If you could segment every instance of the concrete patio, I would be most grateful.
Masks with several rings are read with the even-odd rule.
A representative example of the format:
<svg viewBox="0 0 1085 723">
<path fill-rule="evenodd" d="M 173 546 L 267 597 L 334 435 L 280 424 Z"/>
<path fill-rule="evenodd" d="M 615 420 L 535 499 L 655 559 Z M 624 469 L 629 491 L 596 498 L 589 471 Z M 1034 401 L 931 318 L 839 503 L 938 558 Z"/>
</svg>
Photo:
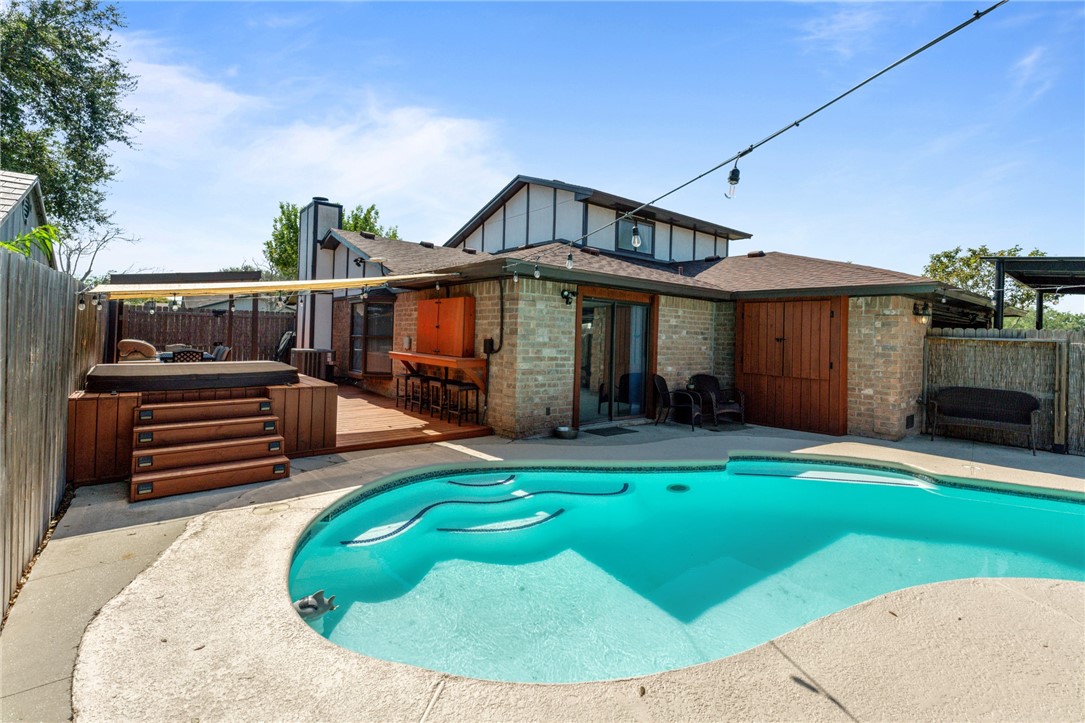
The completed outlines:
<svg viewBox="0 0 1085 723">
<path fill-rule="evenodd" d="M 315 635 L 293 613 L 285 592 L 286 569 L 296 536 L 314 514 L 346 491 L 403 469 L 483 458 L 514 460 L 719 460 L 732 451 L 812 452 L 907 463 L 934 473 L 1085 492 L 1083 459 L 956 440 L 913 438 L 897 443 L 751 427 L 721 432 L 639 424 L 631 434 L 603 437 L 584 433 L 574 441 L 547 439 L 511 441 L 497 437 L 296 460 L 290 480 L 127 504 L 122 484 L 81 488 L 23 588 L 0 638 L 0 716 L 4 720 L 177 720 L 273 720 L 324 717 L 337 720 L 545 720 L 1016 719 L 1079 720 L 1085 717 L 1085 583 L 1047 580 L 963 580 L 896 591 L 817 621 L 745 653 L 691 668 L 628 680 L 561 686 L 516 685 L 473 680 L 358 656 Z"/>
</svg>

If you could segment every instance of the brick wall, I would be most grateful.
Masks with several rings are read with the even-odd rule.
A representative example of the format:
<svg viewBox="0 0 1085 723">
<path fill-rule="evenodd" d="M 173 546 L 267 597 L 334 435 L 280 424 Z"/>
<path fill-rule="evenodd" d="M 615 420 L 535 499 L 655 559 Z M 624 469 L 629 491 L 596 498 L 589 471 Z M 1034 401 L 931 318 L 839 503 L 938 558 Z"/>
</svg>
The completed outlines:
<svg viewBox="0 0 1085 723">
<path fill-rule="evenodd" d="M 717 302 L 715 306 L 715 348 L 713 374 L 719 378 L 721 387 L 729 387 L 734 385 L 735 377 L 735 364 L 736 354 L 735 350 L 736 306 L 735 302 Z"/>
<path fill-rule="evenodd" d="M 896 440 L 919 432 L 921 424 L 920 407 L 916 401 L 922 393 L 923 341 L 927 328 L 912 312 L 914 300 L 904 297 L 852 297 L 849 301 L 848 340 L 848 434 Z M 906 423 L 908 415 L 914 415 L 914 425 L 909 430 Z"/>
<path fill-rule="evenodd" d="M 691 375 L 699 373 L 715 373 L 716 366 L 715 361 L 717 342 L 717 303 L 708 301 L 662 296 L 659 303 L 658 330 L 657 372 L 665 378 L 670 388 L 682 386 Z"/>
</svg>

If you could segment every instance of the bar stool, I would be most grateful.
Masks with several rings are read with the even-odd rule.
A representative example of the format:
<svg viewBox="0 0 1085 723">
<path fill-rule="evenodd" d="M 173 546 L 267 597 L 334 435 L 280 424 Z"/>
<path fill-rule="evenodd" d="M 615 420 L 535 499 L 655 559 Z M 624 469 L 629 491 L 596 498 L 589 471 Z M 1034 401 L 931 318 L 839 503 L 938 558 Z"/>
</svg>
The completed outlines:
<svg viewBox="0 0 1085 723">
<path fill-rule="evenodd" d="M 427 388 L 430 416 L 431 418 L 436 414 L 440 420 L 444 418 L 447 405 L 446 380 L 435 377 L 430 377 L 427 382 Z"/>
<path fill-rule="evenodd" d="M 475 422 L 479 423 L 479 388 L 475 383 L 460 381 L 446 381 L 445 386 L 445 397 L 444 408 L 447 413 L 449 423 L 455 413 L 457 420 L 457 425 L 461 427 L 464 416 L 470 420 L 472 414 Z M 469 405 L 473 393 L 473 410 Z"/>
<path fill-rule="evenodd" d="M 429 404 L 428 383 L 432 377 L 420 374 L 407 375 L 406 384 L 406 389 L 405 410 L 411 411 L 412 406 L 419 412 L 424 408 L 428 408 Z"/>
<path fill-rule="evenodd" d="M 399 407 L 400 400 L 403 400 L 403 408 L 408 410 L 409 386 L 411 379 L 423 376 L 418 372 L 408 373 L 395 374 L 395 408 Z"/>
</svg>

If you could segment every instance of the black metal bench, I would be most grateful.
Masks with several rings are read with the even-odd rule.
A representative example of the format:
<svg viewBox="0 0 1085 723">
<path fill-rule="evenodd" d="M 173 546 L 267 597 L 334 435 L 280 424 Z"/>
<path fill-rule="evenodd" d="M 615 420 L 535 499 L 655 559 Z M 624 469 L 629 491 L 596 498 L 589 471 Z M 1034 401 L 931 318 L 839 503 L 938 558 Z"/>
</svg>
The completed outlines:
<svg viewBox="0 0 1085 723">
<path fill-rule="evenodd" d="M 967 426 L 1022 432 L 1028 434 L 1029 446 L 1035 456 L 1036 425 L 1040 404 L 1035 397 L 1025 392 L 973 387 L 946 387 L 933 394 L 928 401 L 928 419 L 933 442 L 939 424 Z"/>
</svg>

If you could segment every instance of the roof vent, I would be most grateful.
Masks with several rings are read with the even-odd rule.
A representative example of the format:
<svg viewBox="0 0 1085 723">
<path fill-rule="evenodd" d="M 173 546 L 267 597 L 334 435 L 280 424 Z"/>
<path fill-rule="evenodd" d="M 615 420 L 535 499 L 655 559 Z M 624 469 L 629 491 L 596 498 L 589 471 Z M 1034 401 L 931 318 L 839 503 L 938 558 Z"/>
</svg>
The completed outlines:
<svg viewBox="0 0 1085 723">
<path fill-rule="evenodd" d="M 756 251 L 752 251 L 747 253 L 747 258 L 759 258 L 765 256 L 765 252 L 761 250 Z"/>
<path fill-rule="evenodd" d="M 465 247 L 463 247 L 462 250 L 463 252 L 471 255 L 475 255 L 477 253 L 477 249 Z"/>
<path fill-rule="evenodd" d="M 718 261 L 722 258 L 718 255 L 710 255 L 706 257 L 705 257 L 704 261 L 707 262 L 711 262 Z"/>
<path fill-rule="evenodd" d="M 432 242 L 427 241 L 423 241 L 418 244 L 422 247 L 429 249 L 433 249 L 434 247 L 434 243 Z"/>
<path fill-rule="evenodd" d="M 677 268 L 677 273 L 680 277 L 681 276 L 683 275 L 684 269 L 682 265 L 678 265 Z"/>
<path fill-rule="evenodd" d="M 372 232 L 366 231 L 361 231 L 360 234 L 363 238 L 370 239 L 376 239 L 376 234 Z"/>
<path fill-rule="evenodd" d="M 329 199 L 326 197 L 319 196 L 315 196 L 311 199 L 315 202 L 328 202 Z"/>
<path fill-rule="evenodd" d="M 599 249 L 594 248 L 584 246 L 586 247 L 580 247 L 580 251 L 587 254 L 595 256 L 601 255 Z"/>
</svg>

